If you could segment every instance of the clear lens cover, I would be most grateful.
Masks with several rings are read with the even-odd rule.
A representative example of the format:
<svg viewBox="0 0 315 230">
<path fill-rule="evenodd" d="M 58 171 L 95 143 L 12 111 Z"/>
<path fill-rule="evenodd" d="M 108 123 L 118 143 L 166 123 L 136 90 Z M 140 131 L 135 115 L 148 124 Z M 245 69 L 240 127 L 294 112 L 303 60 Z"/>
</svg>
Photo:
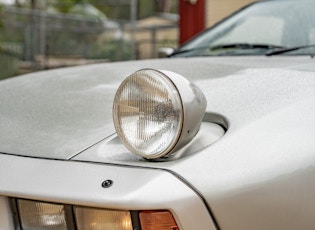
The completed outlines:
<svg viewBox="0 0 315 230">
<path fill-rule="evenodd" d="M 164 74 L 156 70 L 148 69 L 144 69 L 134 73 L 123 81 L 118 90 L 114 99 L 113 112 L 114 122 L 117 133 L 121 140 L 130 151 L 148 159 L 152 159 L 161 157 L 167 154 L 174 146 L 179 138 L 182 126 L 183 114 L 182 102 L 179 94 L 172 81 Z"/>
<path fill-rule="evenodd" d="M 79 207 L 75 207 L 75 216 L 78 230 L 133 230 L 132 225 L 131 216 L 129 211 L 125 211 L 109 210 L 89 208 Z"/>
<path fill-rule="evenodd" d="M 26 200 L 18 200 L 18 206 L 21 220 L 22 230 L 35 230 L 39 229 L 48 230 L 66 230 L 67 228 L 64 209 L 63 205 L 54 204 L 42 202 Z"/>
</svg>

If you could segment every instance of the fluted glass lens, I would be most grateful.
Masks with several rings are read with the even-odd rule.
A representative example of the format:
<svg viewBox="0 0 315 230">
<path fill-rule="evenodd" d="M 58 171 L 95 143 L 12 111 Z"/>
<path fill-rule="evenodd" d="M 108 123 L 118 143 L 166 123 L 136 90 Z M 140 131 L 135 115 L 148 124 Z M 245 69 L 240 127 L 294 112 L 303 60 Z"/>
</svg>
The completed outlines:
<svg viewBox="0 0 315 230">
<path fill-rule="evenodd" d="M 18 200 L 18 206 L 21 220 L 22 230 L 35 230 L 39 229 L 46 230 L 66 230 L 67 226 L 65 216 L 64 207 L 63 205 L 47 203 L 43 202 L 26 200 Z"/>
<path fill-rule="evenodd" d="M 129 150 L 146 158 L 156 158 L 164 155 L 171 150 L 176 143 L 180 134 L 183 116 L 180 96 L 176 88 L 170 79 L 162 73 L 156 70 L 146 69 L 137 72 L 130 76 L 122 83 L 117 92 L 115 97 L 113 109 L 114 122 L 116 130 L 122 141 Z"/>
<path fill-rule="evenodd" d="M 75 216 L 78 230 L 131 230 L 133 229 L 132 225 L 131 216 L 129 211 L 106 210 L 100 209 L 87 208 L 79 207 L 75 207 Z"/>
</svg>

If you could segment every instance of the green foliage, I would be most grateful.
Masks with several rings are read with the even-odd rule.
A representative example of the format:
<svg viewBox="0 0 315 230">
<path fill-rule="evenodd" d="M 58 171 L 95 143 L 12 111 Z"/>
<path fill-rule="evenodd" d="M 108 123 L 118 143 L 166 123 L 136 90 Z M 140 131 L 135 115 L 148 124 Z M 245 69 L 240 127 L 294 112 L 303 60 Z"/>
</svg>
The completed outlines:
<svg viewBox="0 0 315 230">
<path fill-rule="evenodd" d="M 98 0 L 90 0 L 91 3 L 104 13 L 109 18 L 119 19 L 128 20 L 130 19 L 130 5 L 128 4 L 116 4 L 118 5 L 112 4 L 106 4 L 106 1 Z"/>
<path fill-rule="evenodd" d="M 0 80 L 16 75 L 18 70 L 18 58 L 5 52 L 0 50 Z"/>
<path fill-rule="evenodd" d="M 0 3 L 0 29 L 3 28 L 3 24 L 1 20 L 2 17 L 2 13 L 3 7 Z"/>
<path fill-rule="evenodd" d="M 90 0 L 90 3 L 94 5 L 103 12 L 110 18 L 112 18 L 124 20 L 130 20 L 131 15 L 131 1 L 120 1 L 122 2 L 112 0 L 112 1 L 108 0 L 102 1 L 104 0 Z M 154 14 L 155 12 L 155 1 L 149 0 L 138 0 L 137 13 L 137 18 L 143 18 Z"/>
<path fill-rule="evenodd" d="M 52 5 L 61 12 L 64 13 L 68 13 L 75 4 L 80 3 L 84 3 L 89 1 L 86 0 L 64 0 L 60 1 L 54 1 L 56 2 Z"/>
<path fill-rule="evenodd" d="M 121 40 L 111 40 L 102 45 L 100 44 L 93 44 L 90 49 L 89 51 L 88 58 L 93 59 L 106 59 L 110 61 L 115 61 L 130 60 L 131 58 L 132 52 L 131 48 L 131 44 L 132 43 Z"/>
<path fill-rule="evenodd" d="M 64 31 L 65 32 L 54 33 L 50 33 L 47 40 L 47 44 L 49 48 L 48 53 L 52 56 L 66 56 L 81 57 L 89 59 L 105 59 L 109 61 L 113 61 L 130 60 L 132 55 L 131 43 L 128 41 L 111 38 L 104 39 L 99 41 L 99 34 L 81 34 L 68 32 Z"/>
<path fill-rule="evenodd" d="M 139 0 L 138 1 L 138 18 L 144 18 L 155 14 L 155 1 Z"/>
</svg>

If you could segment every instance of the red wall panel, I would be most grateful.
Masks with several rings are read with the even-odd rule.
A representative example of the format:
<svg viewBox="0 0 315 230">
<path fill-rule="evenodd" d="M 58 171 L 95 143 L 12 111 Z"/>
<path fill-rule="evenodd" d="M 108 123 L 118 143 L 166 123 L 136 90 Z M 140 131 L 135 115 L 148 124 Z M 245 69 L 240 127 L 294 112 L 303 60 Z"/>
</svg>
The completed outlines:
<svg viewBox="0 0 315 230">
<path fill-rule="evenodd" d="M 184 43 L 186 41 L 203 30 L 204 30 L 205 26 L 205 0 L 199 0 L 195 1 L 191 0 L 179 0 L 179 8 L 180 20 L 179 24 L 180 30 L 180 44 Z M 196 3 L 191 3 L 194 2 Z"/>
</svg>

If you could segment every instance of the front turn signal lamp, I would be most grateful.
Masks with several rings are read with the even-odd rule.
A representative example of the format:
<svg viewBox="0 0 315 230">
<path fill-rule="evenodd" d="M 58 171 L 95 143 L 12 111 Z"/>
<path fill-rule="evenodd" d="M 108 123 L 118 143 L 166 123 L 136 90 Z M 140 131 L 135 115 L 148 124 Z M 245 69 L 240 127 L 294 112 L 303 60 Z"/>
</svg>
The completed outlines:
<svg viewBox="0 0 315 230">
<path fill-rule="evenodd" d="M 139 214 L 140 221 L 142 229 L 143 230 L 179 230 L 178 226 L 177 225 L 171 212 L 167 211 L 141 211 Z"/>
<path fill-rule="evenodd" d="M 182 76 L 173 72 L 150 69 L 142 69 L 132 74 L 123 81 L 116 92 L 113 105 L 113 119 L 116 131 L 120 139 L 127 149 L 133 153 L 147 159 L 155 159 L 167 157 L 178 150 L 191 141 L 198 131 L 204 115 L 207 103 L 204 95 L 198 87 Z"/>
</svg>

